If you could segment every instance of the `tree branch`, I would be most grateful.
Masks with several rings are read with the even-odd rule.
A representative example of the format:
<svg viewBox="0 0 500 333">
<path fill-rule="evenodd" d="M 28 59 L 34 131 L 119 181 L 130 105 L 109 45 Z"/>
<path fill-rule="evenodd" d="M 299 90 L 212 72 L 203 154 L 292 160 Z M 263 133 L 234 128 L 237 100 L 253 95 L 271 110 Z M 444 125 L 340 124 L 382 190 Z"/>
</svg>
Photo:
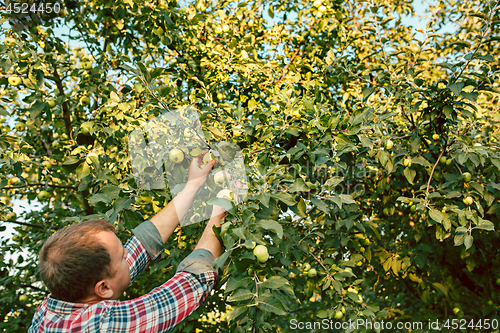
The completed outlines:
<svg viewBox="0 0 500 333">
<path fill-rule="evenodd" d="M 28 187 L 43 186 L 47 186 L 56 188 L 60 188 L 73 189 L 77 190 L 79 188 L 75 186 L 65 185 L 61 185 L 42 183 L 32 183 L 34 184 L 17 185 L 13 186 L 9 186 L 2 188 L 5 189 L 12 189 Z"/>
<path fill-rule="evenodd" d="M 64 89 L 61 78 L 57 70 L 57 67 L 53 59 L 52 61 L 54 80 L 59 91 L 59 96 L 65 96 L 64 100 L 62 104 L 63 113 L 63 117 L 65 124 L 66 133 L 70 139 L 73 137 L 72 132 L 70 113 L 69 108 L 64 91 Z"/>
<path fill-rule="evenodd" d="M 19 221 L 14 220 L 4 221 L 6 220 L 0 222 L 13 223 L 25 226 L 27 226 L 31 227 L 44 229 L 44 227 L 42 225 Z"/>
</svg>

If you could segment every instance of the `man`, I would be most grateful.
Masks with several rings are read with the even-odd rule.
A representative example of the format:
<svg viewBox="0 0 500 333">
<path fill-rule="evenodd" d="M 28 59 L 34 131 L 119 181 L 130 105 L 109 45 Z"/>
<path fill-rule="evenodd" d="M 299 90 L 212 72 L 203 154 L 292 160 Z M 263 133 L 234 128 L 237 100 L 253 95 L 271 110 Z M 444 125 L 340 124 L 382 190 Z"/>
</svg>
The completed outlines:
<svg viewBox="0 0 500 333">
<path fill-rule="evenodd" d="M 203 184 L 215 161 L 201 168 L 199 158 L 193 158 L 189 171 L 188 181 L 184 189 L 164 208 L 156 215 L 133 230 L 133 235 L 124 247 L 114 233 L 114 226 L 103 220 L 93 220 L 75 224 L 64 228 L 52 235 L 42 248 L 39 255 L 39 266 L 40 276 L 51 293 L 38 308 L 28 332 L 104 332 L 108 333 L 121 332 L 169 332 L 198 307 L 206 298 L 215 285 L 216 273 L 212 267 L 213 260 L 221 255 L 222 247 L 212 230 L 212 226 L 220 226 L 220 222 L 225 214 L 222 208 L 214 206 L 211 217 L 194 251 L 180 263 L 173 278 L 139 298 L 122 302 L 116 301 L 127 287 L 150 262 L 160 260 L 164 245 L 184 216 L 198 190 Z"/>
</svg>

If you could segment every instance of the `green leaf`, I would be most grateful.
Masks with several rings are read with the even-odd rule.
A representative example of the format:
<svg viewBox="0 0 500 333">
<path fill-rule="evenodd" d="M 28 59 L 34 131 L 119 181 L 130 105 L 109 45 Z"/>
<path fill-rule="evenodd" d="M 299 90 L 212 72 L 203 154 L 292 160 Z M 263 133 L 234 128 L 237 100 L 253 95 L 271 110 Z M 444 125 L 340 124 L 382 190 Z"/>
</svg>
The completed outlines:
<svg viewBox="0 0 500 333">
<path fill-rule="evenodd" d="M 273 193 L 272 196 L 277 199 L 283 202 L 289 206 L 292 206 L 296 204 L 296 202 L 293 196 L 287 193 L 281 192 L 277 192 L 279 193 Z"/>
<path fill-rule="evenodd" d="M 330 210 L 328 206 L 325 202 L 321 200 L 316 198 L 312 198 L 311 201 L 317 208 L 324 212 L 328 214 L 330 213 Z"/>
<path fill-rule="evenodd" d="M 227 301 L 230 302 L 239 302 L 251 299 L 251 298 L 255 297 L 255 294 L 251 291 L 249 289 L 243 288 L 241 288 L 232 293 L 232 295 L 228 297 Z"/>
<path fill-rule="evenodd" d="M 222 255 L 217 258 L 213 263 L 213 267 L 217 269 L 221 269 L 224 267 L 225 263 L 229 257 L 232 252 L 233 251 L 225 251 Z"/>
<path fill-rule="evenodd" d="M 30 118 L 34 120 L 36 120 L 40 115 L 46 106 L 47 105 L 46 103 L 39 100 L 38 100 L 31 106 L 30 111 Z"/>
<path fill-rule="evenodd" d="M 230 322 L 236 319 L 243 314 L 249 310 L 250 309 L 246 306 L 233 306 L 231 310 L 229 311 L 228 311 L 226 319 Z"/>
<path fill-rule="evenodd" d="M 126 209 L 132 204 L 133 200 L 133 199 L 126 197 L 122 197 L 117 199 L 113 202 L 113 205 L 114 211 L 118 213 L 119 212 L 124 209 Z"/>
<path fill-rule="evenodd" d="M 272 220 L 262 220 L 255 224 L 267 230 L 274 231 L 278 236 L 281 239 L 283 235 L 283 229 L 281 225 L 277 222 Z"/>
<path fill-rule="evenodd" d="M 409 183 L 413 185 L 414 183 L 414 179 L 416 175 L 416 171 L 411 169 L 407 167 L 407 168 L 404 169 L 404 174 Z"/>
<path fill-rule="evenodd" d="M 359 139 L 363 146 L 369 148 L 371 151 L 373 148 L 373 143 L 369 138 L 364 136 L 358 135 L 358 139 Z"/>
<path fill-rule="evenodd" d="M 258 308 L 266 312 L 270 312 L 274 313 L 278 315 L 285 315 L 288 313 L 284 308 L 284 307 L 281 302 L 278 298 L 263 298 L 263 301 L 259 300 L 258 304 Z"/>
<path fill-rule="evenodd" d="M 110 199 L 114 199 L 118 198 L 120 191 L 121 193 L 121 188 L 117 187 L 119 186 L 111 185 L 106 185 L 102 187 L 102 189 L 98 192 L 107 195 Z"/>
<path fill-rule="evenodd" d="M 429 211 L 429 216 L 435 221 L 439 223 L 441 223 L 443 219 L 443 215 L 438 211 L 434 209 L 431 208 Z"/>
<path fill-rule="evenodd" d="M 90 169 L 89 165 L 85 162 L 84 162 L 77 167 L 76 172 L 77 180 L 80 181 L 85 177 L 89 175 L 90 173 Z"/>
<path fill-rule="evenodd" d="M 279 276 L 273 276 L 268 279 L 260 284 L 261 287 L 263 287 L 271 289 L 278 289 L 282 287 L 288 283 L 288 280 L 283 277 Z"/>
<path fill-rule="evenodd" d="M 434 284 L 433 282 L 433 285 L 437 290 L 442 292 L 447 298 L 448 295 L 448 288 L 447 288 L 443 285 L 440 283 L 435 282 Z"/>
<path fill-rule="evenodd" d="M 459 82 L 457 83 L 451 83 L 448 85 L 448 89 L 453 92 L 456 96 L 459 96 L 462 91 L 462 90 L 464 86 L 464 82 Z"/>
<path fill-rule="evenodd" d="M 469 234 L 468 236 L 467 234 L 464 240 L 464 244 L 466 248 L 467 249 L 468 249 L 472 246 L 473 242 L 474 239 L 472 235 Z"/>
<path fill-rule="evenodd" d="M 478 225 L 473 228 L 476 229 L 480 229 L 490 231 L 494 231 L 494 224 L 491 222 L 487 220 L 481 220 Z"/>
<path fill-rule="evenodd" d="M 288 190 L 290 192 L 306 192 L 310 189 L 308 187 L 302 178 L 296 178 L 293 184 L 292 184 Z"/>
<path fill-rule="evenodd" d="M 106 204 L 107 204 L 111 203 L 112 199 L 105 194 L 99 193 L 98 194 L 94 194 L 88 197 L 87 199 L 91 205 L 95 206 L 99 203 L 102 202 Z"/>
<path fill-rule="evenodd" d="M 341 194 L 340 197 L 342 201 L 343 204 L 356 204 L 355 200 L 353 199 L 351 195 L 349 195 Z"/>
<path fill-rule="evenodd" d="M 234 277 L 236 276 L 231 276 L 228 280 L 225 288 L 226 292 L 230 292 L 237 289 L 242 287 L 246 287 L 253 283 L 253 279 L 250 277 L 240 278 Z"/>
<path fill-rule="evenodd" d="M 362 93 L 363 94 L 363 98 L 365 101 L 372 95 L 375 90 L 375 88 L 373 87 L 368 87 L 364 89 Z"/>
<path fill-rule="evenodd" d="M 425 167 L 431 166 L 432 164 L 423 157 L 421 156 L 417 156 L 419 157 L 412 158 L 412 163 L 417 164 L 419 164 Z"/>
<path fill-rule="evenodd" d="M 335 176 L 330 178 L 322 185 L 325 187 L 332 188 L 336 186 L 341 183 L 344 179 L 344 177 L 341 177 Z"/>
</svg>

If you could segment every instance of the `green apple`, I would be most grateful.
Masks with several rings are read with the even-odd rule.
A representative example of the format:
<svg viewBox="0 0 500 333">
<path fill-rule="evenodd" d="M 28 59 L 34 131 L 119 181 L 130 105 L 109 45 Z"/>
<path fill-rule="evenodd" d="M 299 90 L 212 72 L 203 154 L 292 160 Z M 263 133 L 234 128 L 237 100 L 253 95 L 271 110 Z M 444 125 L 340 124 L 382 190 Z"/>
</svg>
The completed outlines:
<svg viewBox="0 0 500 333">
<path fill-rule="evenodd" d="M 174 163 L 181 163 L 184 159 L 184 154 L 180 149 L 176 148 L 175 148 L 170 151 L 169 156 L 170 161 Z"/>
<path fill-rule="evenodd" d="M 50 198 L 51 197 L 50 193 L 44 190 L 43 190 L 38 193 L 38 196 L 37 196 L 40 201 L 44 201 Z"/>
<path fill-rule="evenodd" d="M 315 16 L 319 18 L 323 15 L 323 12 L 319 11 L 316 11 Z"/>
<path fill-rule="evenodd" d="M 230 28 L 228 24 L 224 24 L 222 27 L 222 31 L 225 32 L 229 32 Z"/>
<path fill-rule="evenodd" d="M 86 70 L 88 70 L 92 69 L 92 62 L 88 61 L 84 62 L 81 65 L 82 68 Z"/>
<path fill-rule="evenodd" d="M 67 134 L 66 133 L 62 133 L 64 134 L 61 134 L 61 140 L 68 140 L 69 138 Z"/>
<path fill-rule="evenodd" d="M 254 22 L 255 24 L 254 20 L 249 20 L 248 23 L 249 28 L 250 27 L 254 26 Z"/>
<path fill-rule="evenodd" d="M 303 271 L 306 272 L 308 272 L 311 268 L 311 267 L 309 263 L 305 263 L 302 267 L 303 267 Z"/>
<path fill-rule="evenodd" d="M 154 30 L 154 33 L 158 36 L 160 36 L 164 34 L 164 31 L 162 27 L 158 27 L 158 28 Z"/>
<path fill-rule="evenodd" d="M 345 314 L 346 310 L 344 306 L 342 306 L 341 310 L 342 314 Z"/>
<path fill-rule="evenodd" d="M 301 118 L 301 114 L 299 110 L 295 108 L 296 109 L 292 109 L 292 112 L 291 110 L 290 114 L 294 119 L 299 119 Z"/>
<path fill-rule="evenodd" d="M 443 155 L 440 159 L 440 163 L 445 164 L 446 164 L 447 160 L 448 159 L 444 156 Z"/>
<path fill-rule="evenodd" d="M 446 161 L 446 165 L 449 166 L 453 163 L 453 159 L 452 158 L 448 158 Z"/>
<path fill-rule="evenodd" d="M 9 76 L 8 81 L 9 84 L 13 86 L 18 86 L 22 81 L 20 77 L 18 76 Z"/>
<path fill-rule="evenodd" d="M 343 316 L 343 315 L 342 311 L 338 310 L 337 310 L 334 315 L 334 318 L 337 319 L 337 320 L 342 318 Z"/>
<path fill-rule="evenodd" d="M 79 101 L 81 105 L 85 106 L 90 104 L 90 98 L 88 96 L 85 96 L 81 97 Z"/>
<path fill-rule="evenodd" d="M 269 258 L 269 254 L 266 246 L 262 245 L 258 245 L 254 248 L 253 253 L 257 258 L 257 260 L 261 263 L 265 263 Z"/>
<path fill-rule="evenodd" d="M 387 139 L 386 148 L 388 150 L 392 149 L 394 145 L 393 141 L 389 139 L 388 141 Z"/>
<path fill-rule="evenodd" d="M 456 314 L 457 314 L 461 311 L 460 308 L 456 307 L 454 308 L 453 309 L 453 313 Z"/>
<path fill-rule="evenodd" d="M 217 99 L 219 100 L 223 100 L 225 97 L 226 96 L 222 93 L 221 92 L 217 93 Z"/>
<path fill-rule="evenodd" d="M 462 174 L 464 181 L 464 182 L 469 183 L 472 179 L 472 177 L 470 173 L 469 172 L 465 172 Z"/>
<path fill-rule="evenodd" d="M 496 280 L 496 284 L 500 286 L 500 278 L 497 278 Z"/>
<path fill-rule="evenodd" d="M 318 7 L 318 10 L 323 13 L 326 12 L 327 8 L 326 6 L 322 5 Z"/>
<path fill-rule="evenodd" d="M 495 303 L 491 300 L 490 300 L 486 303 L 491 306 Z"/>
<path fill-rule="evenodd" d="M 312 268 L 308 271 L 307 276 L 310 278 L 312 278 L 316 276 L 317 274 L 317 272 L 315 268 Z"/>
<path fill-rule="evenodd" d="M 416 205 L 412 205 L 410 208 L 410 211 L 413 213 L 415 213 L 417 209 Z"/>
<path fill-rule="evenodd" d="M 358 303 L 358 304 L 363 302 L 363 296 L 359 294 L 358 295 L 358 300 L 354 302 L 357 303 Z"/>
<path fill-rule="evenodd" d="M 186 249 L 187 247 L 187 243 L 184 241 L 180 241 L 178 244 L 178 248 L 182 250 Z"/>
<path fill-rule="evenodd" d="M 233 200 L 233 195 L 231 190 L 227 189 L 222 189 L 224 190 L 219 191 L 217 195 L 217 198 L 222 198 L 227 199 L 231 201 Z"/>
<path fill-rule="evenodd" d="M 234 126 L 233 129 L 233 133 L 234 137 L 239 137 L 245 132 L 242 130 L 242 126 L 238 125 L 239 126 Z"/>
<path fill-rule="evenodd" d="M 141 205 L 146 205 L 150 203 L 151 202 L 151 198 L 148 193 L 141 193 L 139 196 L 135 197 L 136 204 L 137 203 Z"/>
<path fill-rule="evenodd" d="M 474 201 L 472 197 L 470 196 L 468 196 L 463 199 L 464 204 L 469 205 L 471 205 Z"/>
<path fill-rule="evenodd" d="M 192 132 L 190 128 L 185 128 L 184 131 L 184 136 L 185 138 L 189 138 L 192 137 Z"/>
<path fill-rule="evenodd" d="M 214 181 L 217 185 L 221 186 L 223 185 L 225 181 L 230 179 L 230 175 L 226 172 L 222 170 L 219 170 L 214 176 Z"/>
<path fill-rule="evenodd" d="M 15 127 L 17 131 L 21 132 L 25 130 L 26 126 L 25 123 L 21 122 L 17 123 L 16 123 Z"/>
<path fill-rule="evenodd" d="M 94 152 L 90 152 L 87 156 L 86 158 L 86 162 L 88 165 L 92 165 L 93 163 L 93 159 L 97 159 L 98 161 L 98 155 Z"/>
<path fill-rule="evenodd" d="M 5 121 L 5 116 L 1 115 L 0 116 L 0 124 L 4 123 Z"/>
<path fill-rule="evenodd" d="M 56 100 L 53 98 L 49 98 L 47 101 L 48 104 L 50 108 L 52 108 L 56 106 Z"/>
<path fill-rule="evenodd" d="M 52 168 L 52 163 L 50 161 L 46 160 L 45 159 L 42 163 L 42 164 L 45 168 L 49 170 L 50 169 Z"/>
<path fill-rule="evenodd" d="M 439 134 L 435 133 L 432 135 L 433 140 L 439 140 L 440 137 Z"/>
<path fill-rule="evenodd" d="M 322 4 L 322 0 L 316 0 L 313 2 L 313 6 L 316 7 L 320 7 Z"/>
<path fill-rule="evenodd" d="M 16 45 L 15 39 L 11 37 L 6 37 L 4 40 L 4 45 L 7 47 L 11 47 Z"/>
<path fill-rule="evenodd" d="M 205 154 L 202 161 L 202 165 L 205 165 L 211 161 L 214 160 L 213 156 L 211 152 L 209 152 Z"/>
<path fill-rule="evenodd" d="M 218 34 L 220 34 L 222 31 L 222 27 L 220 26 L 216 26 L 215 28 L 215 32 Z"/>
<path fill-rule="evenodd" d="M 27 302 L 28 300 L 28 296 L 26 295 L 20 295 L 19 297 L 19 301 L 22 302 Z"/>
<path fill-rule="evenodd" d="M 351 292 L 357 294 L 358 294 L 358 290 L 355 289 L 351 287 L 350 286 L 347 290 L 347 292 Z"/>
</svg>

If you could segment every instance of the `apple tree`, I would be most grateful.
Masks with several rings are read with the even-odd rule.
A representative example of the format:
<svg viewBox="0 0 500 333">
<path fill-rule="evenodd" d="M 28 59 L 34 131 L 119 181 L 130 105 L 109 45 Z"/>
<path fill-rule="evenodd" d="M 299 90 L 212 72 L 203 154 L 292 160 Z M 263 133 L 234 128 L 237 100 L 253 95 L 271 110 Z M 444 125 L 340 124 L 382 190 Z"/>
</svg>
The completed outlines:
<svg viewBox="0 0 500 333">
<path fill-rule="evenodd" d="M 214 263 L 220 272 L 218 288 L 199 309 L 175 330 L 179 332 L 286 332 L 292 330 L 291 321 L 304 322 L 363 320 L 392 322 L 440 320 L 444 331 L 452 331 L 451 319 L 463 319 L 481 331 L 485 319 L 498 324 L 500 299 L 499 228 L 500 215 L 499 94 L 498 2 L 492 1 L 436 1 L 428 7 L 428 24 L 417 29 L 406 24 L 406 18 L 417 15 L 410 0 L 220 1 L 89 1 L 82 3 L 66 0 L 57 13 L 39 13 L 33 21 L 2 11 L 0 58 L 0 166 L 0 228 L 14 226 L 14 236 L 2 234 L 0 270 L 0 329 L 11 332 L 25 332 L 35 311 L 48 292 L 36 276 L 36 256 L 44 241 L 55 231 L 67 225 L 94 218 L 104 218 L 117 227 L 117 235 L 125 242 L 131 229 L 163 208 L 175 193 L 174 188 L 154 189 L 138 185 L 128 151 L 131 132 L 179 107 L 192 105 L 197 109 L 205 143 L 199 147 L 176 146 L 169 165 L 175 165 L 180 183 L 191 158 L 202 149 L 223 143 L 226 150 L 216 156 L 218 167 L 225 164 L 224 157 L 241 150 L 245 163 L 247 195 L 238 197 L 229 193 L 199 205 L 223 204 L 230 212 L 218 233 L 226 252 Z M 123 300 L 143 295 L 173 275 L 179 262 L 192 250 L 203 229 L 203 222 L 178 228 L 167 244 L 162 261 L 149 267 L 126 291 Z M 207 181 L 208 190 L 217 193 L 224 178 L 214 172 Z"/>
</svg>

